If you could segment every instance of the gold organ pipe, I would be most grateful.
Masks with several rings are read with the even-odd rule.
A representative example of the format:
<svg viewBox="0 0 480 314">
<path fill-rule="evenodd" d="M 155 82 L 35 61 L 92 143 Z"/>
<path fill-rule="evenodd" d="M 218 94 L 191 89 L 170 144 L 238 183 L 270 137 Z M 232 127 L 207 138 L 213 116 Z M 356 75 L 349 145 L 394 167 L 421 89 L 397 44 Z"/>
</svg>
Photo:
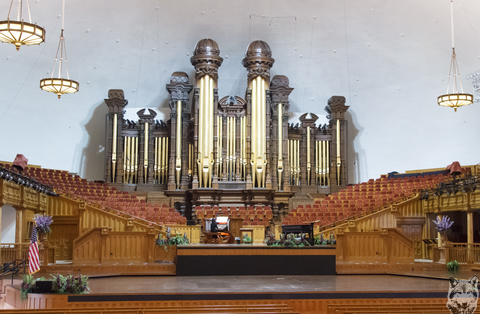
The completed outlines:
<svg viewBox="0 0 480 314">
<path fill-rule="evenodd" d="M 159 137 L 158 140 L 158 146 L 157 150 L 158 158 L 157 179 L 157 180 L 159 184 L 163 183 L 162 177 L 163 173 L 163 141 L 164 143 L 163 137 Z"/>
<path fill-rule="evenodd" d="M 123 137 L 123 145 L 124 149 L 123 156 L 123 183 L 126 183 L 126 178 L 128 166 L 127 164 L 128 160 L 127 143 L 127 136 Z"/>
<path fill-rule="evenodd" d="M 154 137 L 154 178 L 154 182 L 157 181 L 158 162 L 158 137 Z"/>
<path fill-rule="evenodd" d="M 198 166 L 198 173 L 199 187 L 203 187 L 203 151 L 204 153 L 203 144 L 203 136 L 204 112 L 203 103 L 204 105 L 205 82 L 205 77 L 200 77 L 200 86 L 198 112 L 199 112 L 198 123 L 198 137 L 197 141 L 198 151 L 198 158 L 197 162 Z"/>
<path fill-rule="evenodd" d="M 295 143 L 295 160 L 297 163 L 296 167 L 297 169 L 297 185 L 300 185 L 300 140 L 296 140 Z"/>
<path fill-rule="evenodd" d="M 340 120 L 337 120 L 336 127 L 336 137 L 337 141 L 336 145 L 337 151 L 337 182 L 339 186 L 340 184 L 340 172 L 341 166 L 340 143 Z"/>
<path fill-rule="evenodd" d="M 315 140 L 315 153 L 314 151 L 315 156 L 314 161 L 315 159 L 315 185 L 318 185 L 318 181 L 319 165 L 318 160 L 319 162 L 318 153 L 318 141 Z"/>
<path fill-rule="evenodd" d="M 133 173 L 134 179 L 135 181 L 131 183 L 137 183 L 138 181 L 138 172 L 139 154 L 138 152 L 139 148 L 139 138 L 137 137 L 134 138 L 135 145 L 134 156 L 133 160 L 134 174 Z"/>
<path fill-rule="evenodd" d="M 262 168 L 261 178 L 262 182 L 261 187 L 265 187 L 266 171 L 266 91 L 266 83 L 264 79 L 260 77 L 261 83 L 261 103 L 260 112 L 261 110 L 260 116 L 261 122 L 260 124 L 262 137 L 261 140 L 261 144 Z"/>
<path fill-rule="evenodd" d="M 329 146 L 329 141 L 325 141 L 326 153 L 326 176 L 325 174 L 326 182 L 326 186 L 329 186 L 330 184 L 330 163 Z"/>
<path fill-rule="evenodd" d="M 232 180 L 235 180 L 235 175 L 237 170 L 236 165 L 236 157 L 237 153 L 236 146 L 236 118 L 234 117 L 232 118 L 233 136 L 233 167 Z"/>
<path fill-rule="evenodd" d="M 177 109 L 176 130 L 176 162 L 175 166 L 176 176 L 176 181 L 177 189 L 181 188 L 180 187 L 181 175 L 181 153 L 182 133 L 182 129 L 181 131 L 182 123 L 182 103 L 181 101 L 177 101 Z"/>
<path fill-rule="evenodd" d="M 130 157 L 131 159 L 130 152 L 130 144 L 129 137 L 125 136 L 124 143 L 125 141 L 125 150 L 124 167 L 125 171 L 124 172 L 124 182 L 128 184 L 130 171 Z"/>
<path fill-rule="evenodd" d="M 282 104 L 278 104 L 278 110 L 277 108 L 278 118 L 278 133 L 277 137 L 278 143 L 278 163 L 277 167 L 278 175 L 278 184 L 279 190 L 281 190 L 282 184 L 283 162 L 283 106 Z"/>
<path fill-rule="evenodd" d="M 250 159 L 252 167 L 251 171 L 253 187 L 256 187 L 255 182 L 257 177 L 256 166 L 256 160 L 255 156 L 257 152 L 257 135 L 256 137 L 257 131 L 257 122 L 256 118 L 257 114 L 256 112 L 257 106 L 257 77 L 252 82 L 252 99 L 251 122 L 250 130 L 251 140 L 251 154 Z"/>
<path fill-rule="evenodd" d="M 168 161 L 169 143 L 169 138 L 167 137 L 165 137 L 165 141 L 164 156 L 164 166 L 165 170 L 164 177 L 164 182 L 166 183 L 168 179 Z"/>
<path fill-rule="evenodd" d="M 262 158 L 261 141 L 262 137 L 261 122 L 261 107 L 262 103 L 261 86 L 261 78 L 257 76 L 257 94 L 256 113 L 256 118 L 257 124 L 255 132 L 256 132 L 257 142 L 256 154 L 257 158 L 256 160 L 257 166 L 256 164 L 257 172 L 256 170 L 257 178 L 257 187 L 261 187 L 261 173 L 258 172 L 260 166 L 262 166 L 258 164 L 261 162 Z"/>
<path fill-rule="evenodd" d="M 128 137 L 129 155 L 129 164 L 128 179 L 128 183 L 131 183 L 134 172 L 134 161 L 135 163 L 134 157 L 135 159 L 134 150 L 134 146 L 135 138 L 131 137 Z"/>
<path fill-rule="evenodd" d="M 143 182 L 147 183 L 148 171 L 148 143 L 149 137 L 148 139 L 149 131 L 148 133 L 149 125 L 148 123 L 145 123 L 145 127 L 144 146 L 144 179 L 145 181 Z"/>
<path fill-rule="evenodd" d="M 113 136 L 112 142 L 113 140 L 112 147 L 112 182 L 115 182 L 116 170 L 117 141 L 117 127 L 118 121 L 117 114 L 114 114 L 113 125 Z"/>
<path fill-rule="evenodd" d="M 210 136 L 208 140 L 210 144 L 209 148 L 209 155 L 211 156 L 210 160 L 209 177 L 210 183 L 210 187 L 212 187 L 213 172 L 214 158 L 215 156 L 213 155 L 214 149 L 214 140 L 213 142 L 214 136 L 214 95 L 213 90 L 214 86 L 214 82 L 213 78 L 209 77 L 210 78 L 209 91 L 209 101 L 208 106 L 209 104 L 210 120 L 208 125 L 209 127 L 209 132 Z"/>
<path fill-rule="evenodd" d="M 310 185 L 311 173 L 311 158 L 310 153 L 311 155 L 311 149 L 310 144 L 311 146 L 310 137 L 310 126 L 307 126 L 307 185 Z"/>
<path fill-rule="evenodd" d="M 232 165 L 232 139 L 233 132 L 232 127 L 232 117 L 228 117 L 228 145 L 229 149 L 228 158 L 228 180 L 231 181 Z"/>
<path fill-rule="evenodd" d="M 322 184 L 323 186 L 327 186 L 326 181 L 327 181 L 326 176 L 327 163 L 326 154 L 326 141 L 322 141 L 322 179 L 323 183 Z"/>
</svg>

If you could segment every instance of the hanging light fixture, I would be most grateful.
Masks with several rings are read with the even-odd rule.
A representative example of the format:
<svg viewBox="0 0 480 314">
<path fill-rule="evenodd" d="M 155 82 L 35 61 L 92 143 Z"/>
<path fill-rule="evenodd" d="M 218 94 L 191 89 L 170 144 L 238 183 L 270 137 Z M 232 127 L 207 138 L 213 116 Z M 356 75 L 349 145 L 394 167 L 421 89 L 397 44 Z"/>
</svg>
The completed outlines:
<svg viewBox="0 0 480 314">
<path fill-rule="evenodd" d="M 451 0 L 451 16 L 452 38 L 452 57 L 450 66 L 449 79 L 447 89 L 447 93 L 443 95 L 438 96 L 437 99 L 438 105 L 446 107 L 454 108 L 455 112 L 457 111 L 457 108 L 473 103 L 473 94 L 464 93 L 457 61 L 456 57 L 454 41 L 454 35 L 453 12 L 453 0 Z M 452 93 L 450 93 L 450 82 L 452 82 Z"/>
<path fill-rule="evenodd" d="M 17 50 L 18 51 L 22 45 L 37 45 L 43 43 L 45 40 L 45 29 L 41 27 L 31 23 L 31 17 L 29 4 L 28 0 L 26 0 L 28 9 L 29 23 L 23 21 L 23 0 L 19 0 L 17 17 L 17 21 L 11 21 L 10 16 L 13 4 L 13 0 L 11 0 L 8 16 L 6 21 L 0 21 L 0 41 L 6 43 L 11 43 L 15 45 Z"/>
<path fill-rule="evenodd" d="M 45 78 L 40 81 L 40 88 L 43 90 L 54 93 L 58 95 L 59 100 L 62 94 L 75 93 L 79 91 L 79 82 L 69 79 L 68 63 L 65 45 L 64 28 L 65 2 L 65 0 L 63 0 L 62 13 L 62 27 L 59 44 L 57 50 L 56 56 L 54 62 L 51 78 Z M 59 61 L 58 72 L 58 77 L 54 79 L 55 68 L 57 60 Z M 62 67 L 65 63 L 67 78 L 63 78 L 62 73 Z M 59 53 L 60 51 L 60 57 L 58 60 Z"/>
</svg>

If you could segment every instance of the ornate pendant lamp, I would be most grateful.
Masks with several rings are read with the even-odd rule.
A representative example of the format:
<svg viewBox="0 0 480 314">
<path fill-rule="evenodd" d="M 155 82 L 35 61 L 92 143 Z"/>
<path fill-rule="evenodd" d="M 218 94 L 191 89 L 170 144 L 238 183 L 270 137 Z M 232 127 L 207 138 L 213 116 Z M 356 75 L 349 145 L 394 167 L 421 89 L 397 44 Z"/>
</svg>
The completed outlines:
<svg viewBox="0 0 480 314">
<path fill-rule="evenodd" d="M 69 79 L 68 63 L 65 45 L 64 28 L 65 1 L 65 0 L 63 0 L 62 13 L 62 27 L 59 44 L 57 50 L 56 56 L 54 62 L 51 78 L 45 78 L 40 81 L 40 88 L 43 90 L 54 93 L 58 95 L 58 99 L 60 99 L 62 94 L 75 93 L 79 91 L 79 82 Z M 55 67 L 57 60 L 59 61 L 58 73 L 58 77 L 54 78 Z M 65 63 L 67 78 L 63 78 L 62 73 L 62 67 Z M 59 52 L 60 52 L 60 58 L 58 59 Z"/>
<path fill-rule="evenodd" d="M 473 94 L 464 93 L 457 61 L 456 56 L 454 44 L 454 38 L 453 15 L 453 0 L 451 0 L 451 15 L 452 37 L 452 57 L 450 66 L 449 79 L 447 89 L 447 93 L 443 95 L 438 96 L 437 101 L 440 106 L 455 108 L 454 109 L 456 113 L 457 109 L 458 108 L 466 105 L 470 105 L 473 101 Z M 450 93 L 450 82 L 452 82 L 452 93 Z"/>
<path fill-rule="evenodd" d="M 22 45 L 37 45 L 43 43 L 45 40 L 45 29 L 41 27 L 31 23 L 31 17 L 29 4 L 28 0 L 26 0 L 28 11 L 29 23 L 23 21 L 23 0 L 19 0 L 17 17 L 17 21 L 10 20 L 10 16 L 13 4 L 13 0 L 11 2 L 7 20 L 3 21 L 0 21 L 0 41 L 6 43 L 11 43 L 15 45 L 17 50 L 18 51 Z"/>
</svg>

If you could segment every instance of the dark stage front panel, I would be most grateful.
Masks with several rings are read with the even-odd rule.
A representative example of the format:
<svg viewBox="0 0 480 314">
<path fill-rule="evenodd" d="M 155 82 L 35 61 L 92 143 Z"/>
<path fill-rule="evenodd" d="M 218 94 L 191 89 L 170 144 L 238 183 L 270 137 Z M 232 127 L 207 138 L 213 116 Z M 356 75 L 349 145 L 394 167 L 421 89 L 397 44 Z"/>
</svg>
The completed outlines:
<svg viewBox="0 0 480 314">
<path fill-rule="evenodd" d="M 217 255 L 177 255 L 176 275 L 180 276 L 209 276 L 242 275 L 336 275 L 336 262 L 335 255 L 300 255 L 302 249 L 299 249 L 299 255 L 225 255 L 221 256 Z"/>
</svg>

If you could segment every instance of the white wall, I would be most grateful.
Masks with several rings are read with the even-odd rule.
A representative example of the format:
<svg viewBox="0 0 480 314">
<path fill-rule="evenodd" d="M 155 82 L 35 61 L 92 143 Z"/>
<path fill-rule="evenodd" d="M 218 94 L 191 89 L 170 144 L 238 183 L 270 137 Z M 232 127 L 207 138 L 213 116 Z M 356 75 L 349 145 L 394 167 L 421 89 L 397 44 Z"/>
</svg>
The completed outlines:
<svg viewBox="0 0 480 314">
<path fill-rule="evenodd" d="M 445 166 L 456 160 L 463 164 L 475 164 L 479 162 L 480 145 L 476 145 L 480 124 L 476 123 L 480 113 L 479 103 L 457 111 L 436 105 L 436 97 L 446 91 L 451 51 L 450 32 L 450 0 L 301 0 L 212 0 L 208 1 L 124 0 L 68 0 L 66 10 L 66 38 L 70 77 L 80 82 L 80 93 L 58 99 L 55 95 L 39 90 L 39 80 L 51 72 L 61 26 L 61 0 L 31 1 L 32 20 L 47 28 L 47 42 L 39 46 L 23 47 L 17 53 L 13 45 L 0 44 L 0 93 L 2 100 L 0 107 L 0 133 L 4 135 L 0 160 L 12 161 L 17 153 L 22 153 L 34 164 L 76 172 L 89 179 L 103 179 L 105 117 L 107 109 L 103 102 L 110 88 L 123 88 L 129 101 L 127 116 L 135 119 L 137 110 L 147 107 L 157 110 L 160 118 L 168 113 L 166 84 L 173 71 L 186 71 L 193 82 L 194 72 L 189 60 L 196 41 L 207 37 L 216 40 L 220 46 L 224 62 L 219 72 L 220 97 L 231 94 L 245 95 L 246 72 L 241 63 L 245 49 L 252 40 L 261 39 L 269 42 L 276 60 L 271 75 L 286 74 L 295 90 L 291 95 L 291 110 L 298 113 L 310 111 L 321 115 L 322 123 L 326 122 L 324 108 L 328 98 L 334 95 L 344 95 L 350 108 L 349 112 L 351 144 L 349 166 L 355 166 L 349 182 L 363 181 L 387 172 Z M 480 68 L 480 2 L 476 0 L 455 0 L 456 46 L 460 70 L 464 77 Z M 1 1 L 0 12 L 7 13 L 10 1 Z M 465 90 L 472 92 L 471 82 L 464 80 Z"/>
<path fill-rule="evenodd" d="M 1 243 L 15 243 L 16 215 L 16 210 L 10 204 L 6 204 L 2 206 L 1 212 L 2 210 L 1 225 Z"/>
</svg>

